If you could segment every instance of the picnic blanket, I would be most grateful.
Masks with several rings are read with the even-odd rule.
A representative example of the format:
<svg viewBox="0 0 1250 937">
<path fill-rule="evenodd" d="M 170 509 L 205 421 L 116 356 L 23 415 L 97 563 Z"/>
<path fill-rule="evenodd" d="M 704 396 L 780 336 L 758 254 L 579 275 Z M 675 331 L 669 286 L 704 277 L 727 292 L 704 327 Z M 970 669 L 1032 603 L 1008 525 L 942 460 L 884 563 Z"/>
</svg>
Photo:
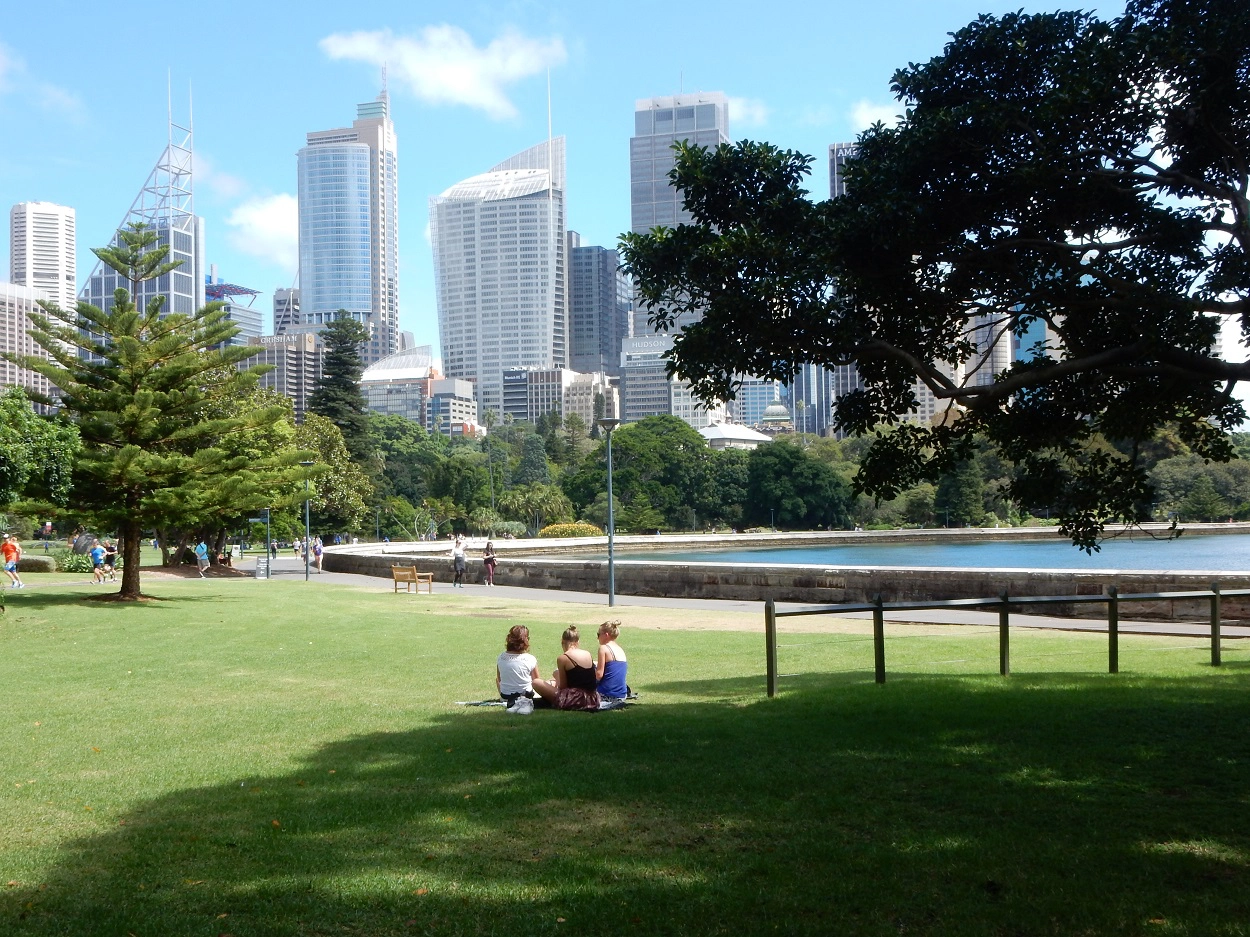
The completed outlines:
<svg viewBox="0 0 1250 937">
<path fill-rule="evenodd" d="M 623 709 L 639 700 L 636 693 L 625 699 L 602 699 L 598 711 L 606 711 Z M 455 701 L 456 705 L 476 707 L 492 707 L 507 708 L 507 703 L 500 699 L 489 699 L 477 701 Z"/>
</svg>

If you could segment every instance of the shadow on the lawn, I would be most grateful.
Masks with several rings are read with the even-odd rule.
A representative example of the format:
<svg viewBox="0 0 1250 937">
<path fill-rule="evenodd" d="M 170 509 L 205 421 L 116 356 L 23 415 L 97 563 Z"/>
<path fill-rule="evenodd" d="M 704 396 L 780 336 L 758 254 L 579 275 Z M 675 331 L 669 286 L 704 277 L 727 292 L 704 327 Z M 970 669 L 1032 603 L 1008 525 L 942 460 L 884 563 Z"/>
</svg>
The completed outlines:
<svg viewBox="0 0 1250 937">
<path fill-rule="evenodd" d="M 653 704 L 597 715 L 545 712 L 522 718 L 494 710 L 448 711 L 421 729 L 348 738 L 313 752 L 295 774 L 230 780 L 157 798 L 121 818 L 116 830 L 71 844 L 45 883 L 23 883 L 0 894 L 0 927 L 21 934 L 525 934 L 862 933 L 866 934 L 1141 933 L 1166 920 L 1170 933 L 1240 933 L 1250 915 L 1250 813 L 1245 808 L 1248 709 L 1244 681 L 1121 680 L 1063 675 L 1018 681 L 915 676 L 882 687 L 853 685 L 862 674 L 841 680 L 807 681 L 773 701 Z M 724 681 L 725 697 L 740 692 L 742 681 Z"/>
</svg>

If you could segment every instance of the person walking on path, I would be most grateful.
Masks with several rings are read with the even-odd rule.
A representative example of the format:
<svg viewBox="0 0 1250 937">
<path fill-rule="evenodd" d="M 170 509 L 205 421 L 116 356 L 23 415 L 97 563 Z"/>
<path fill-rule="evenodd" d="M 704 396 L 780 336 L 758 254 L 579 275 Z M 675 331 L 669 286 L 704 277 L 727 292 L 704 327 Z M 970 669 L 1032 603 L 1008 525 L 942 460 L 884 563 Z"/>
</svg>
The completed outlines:
<svg viewBox="0 0 1250 937">
<path fill-rule="evenodd" d="M 18 564 L 22 555 L 20 543 L 15 536 L 6 533 L 0 546 L 0 552 L 2 556 L 4 572 L 11 579 L 11 589 L 20 589 L 25 587 L 18 572 Z"/>
<path fill-rule="evenodd" d="M 322 573 L 323 542 L 319 535 L 313 542 L 313 554 L 315 566 L 318 573 Z"/>
<path fill-rule="evenodd" d="M 104 544 L 104 552 L 102 570 L 102 582 L 104 574 L 109 575 L 109 580 L 115 582 L 116 580 L 115 568 L 118 555 L 118 549 L 115 543 L 106 540 Z"/>
<path fill-rule="evenodd" d="M 467 564 L 467 560 L 463 537 L 457 536 L 453 542 L 451 554 L 453 565 L 453 587 L 463 588 L 463 579 Z"/>
<path fill-rule="evenodd" d="M 202 539 L 194 549 L 197 560 L 198 573 L 201 578 L 207 578 L 205 572 L 209 566 L 209 558 L 207 545 Z"/>
<path fill-rule="evenodd" d="M 493 586 L 494 573 L 497 563 L 497 558 L 492 541 L 488 541 L 484 549 L 482 559 L 485 575 L 485 584 L 488 586 Z"/>
<path fill-rule="evenodd" d="M 278 556 L 278 544 L 276 539 L 270 541 L 270 554 L 272 559 L 276 560 Z"/>
</svg>

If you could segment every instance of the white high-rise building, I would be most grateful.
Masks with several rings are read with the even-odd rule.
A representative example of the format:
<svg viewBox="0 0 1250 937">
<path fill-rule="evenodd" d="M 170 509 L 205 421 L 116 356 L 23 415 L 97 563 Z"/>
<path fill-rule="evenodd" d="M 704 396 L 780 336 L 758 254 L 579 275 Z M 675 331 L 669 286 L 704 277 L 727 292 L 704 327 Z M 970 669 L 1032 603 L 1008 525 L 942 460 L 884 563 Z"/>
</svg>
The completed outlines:
<svg viewBox="0 0 1250 937">
<path fill-rule="evenodd" d="M 12 283 L 41 290 L 63 310 L 74 310 L 76 302 L 76 217 L 74 209 L 48 202 L 24 202 L 13 206 L 10 215 L 10 278 Z"/>
<path fill-rule="evenodd" d="M 362 347 L 362 359 L 367 366 L 399 350 L 397 144 L 386 90 L 374 101 L 358 105 L 357 118 L 350 127 L 307 133 L 307 145 L 298 151 L 299 306 L 302 325 L 324 326 L 343 308 L 372 332 L 371 340 Z"/>
<path fill-rule="evenodd" d="M 644 234 L 657 226 L 673 227 L 693 220 L 682 206 L 682 195 L 667 178 L 675 163 L 674 143 L 681 141 L 710 148 L 729 142 L 729 101 L 723 93 L 712 92 L 640 99 L 635 103 L 635 133 L 630 142 L 631 204 L 631 231 Z M 639 339 L 655 333 L 646 321 L 650 311 L 635 304 L 633 336 Z M 678 331 L 685 320 L 679 320 L 672 331 Z"/>
<path fill-rule="evenodd" d="M 0 351 L 20 355 L 47 357 L 46 352 L 32 340 L 29 332 L 30 324 L 28 314 L 42 312 L 37 302 L 51 298 L 43 290 L 15 284 L 0 282 Z M 0 357 L 0 393 L 5 387 L 19 386 L 46 396 L 52 391 L 48 379 Z"/>
<path fill-rule="evenodd" d="M 568 321 L 566 287 L 565 138 L 555 137 L 504 161 L 485 173 L 463 180 L 430 200 L 430 222 L 443 368 L 447 377 L 472 381 L 476 385 L 479 412 L 504 413 L 503 373 L 506 368 L 565 368 L 568 354 Z"/>
</svg>

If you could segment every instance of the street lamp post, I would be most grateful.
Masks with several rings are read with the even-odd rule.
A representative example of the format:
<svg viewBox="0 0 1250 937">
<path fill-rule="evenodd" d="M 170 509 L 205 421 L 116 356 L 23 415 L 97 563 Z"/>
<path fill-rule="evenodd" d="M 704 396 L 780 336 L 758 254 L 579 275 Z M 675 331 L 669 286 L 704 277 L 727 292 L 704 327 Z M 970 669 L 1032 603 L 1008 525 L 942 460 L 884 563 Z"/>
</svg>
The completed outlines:
<svg viewBox="0 0 1250 937">
<path fill-rule="evenodd" d="M 614 418 L 604 418 L 597 421 L 606 434 L 607 490 L 608 508 L 608 604 L 611 608 L 615 603 L 614 560 L 614 516 L 612 434 L 613 430 L 619 426 L 621 421 Z"/>
<path fill-rule="evenodd" d="M 310 535 L 310 482 L 309 477 L 306 473 L 305 524 L 304 553 L 305 557 L 305 580 L 309 582 L 310 574 L 310 556 L 311 552 Z M 314 463 L 310 461 L 303 461 L 298 464 L 306 468 L 311 467 Z"/>
</svg>

